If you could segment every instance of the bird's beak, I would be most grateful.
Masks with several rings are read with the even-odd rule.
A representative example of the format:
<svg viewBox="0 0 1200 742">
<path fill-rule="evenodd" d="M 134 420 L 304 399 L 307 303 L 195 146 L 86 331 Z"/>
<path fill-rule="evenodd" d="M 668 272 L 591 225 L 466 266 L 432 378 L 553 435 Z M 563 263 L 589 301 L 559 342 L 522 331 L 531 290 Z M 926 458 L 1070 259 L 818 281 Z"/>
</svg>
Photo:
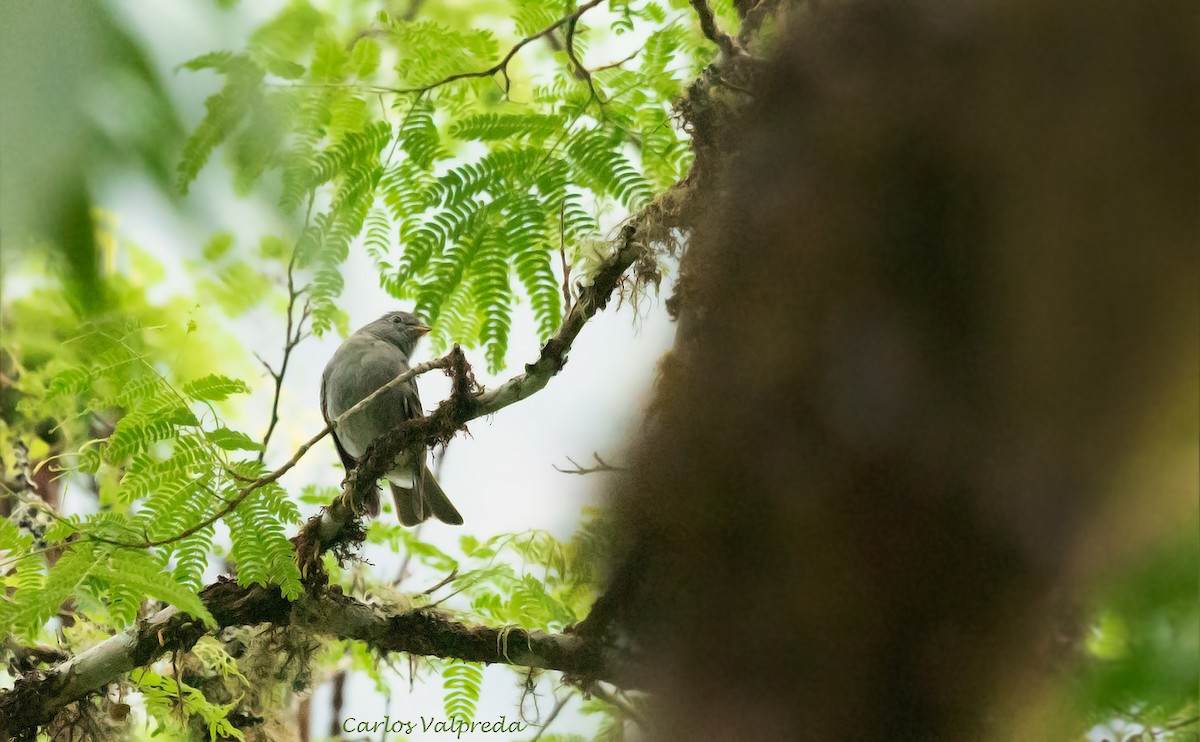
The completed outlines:
<svg viewBox="0 0 1200 742">
<path fill-rule="evenodd" d="M 424 324 L 415 326 L 415 330 L 417 331 L 418 335 L 424 335 L 431 332 L 432 328 Z"/>
</svg>

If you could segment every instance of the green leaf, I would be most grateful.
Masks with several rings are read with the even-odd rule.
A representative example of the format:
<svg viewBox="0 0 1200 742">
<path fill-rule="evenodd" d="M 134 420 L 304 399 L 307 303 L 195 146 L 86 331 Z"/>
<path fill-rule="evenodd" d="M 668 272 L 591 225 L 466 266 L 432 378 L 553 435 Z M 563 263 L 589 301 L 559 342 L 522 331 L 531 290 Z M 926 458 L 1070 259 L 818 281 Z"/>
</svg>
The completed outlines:
<svg viewBox="0 0 1200 742">
<path fill-rule="evenodd" d="M 200 401 L 221 401 L 233 394 L 249 393 L 250 389 L 243 381 L 216 374 L 211 374 L 183 384 L 183 392 L 193 399 Z"/>
<path fill-rule="evenodd" d="M 469 722 L 473 719 L 480 695 L 482 682 L 482 668 L 479 664 L 459 661 L 452 661 L 442 672 L 443 684 L 445 692 L 444 703 L 447 719 L 457 719 Z"/>
<path fill-rule="evenodd" d="M 164 601 L 201 620 L 210 628 L 216 627 L 216 621 L 193 589 L 176 581 L 171 573 L 163 571 L 158 563 L 145 552 L 126 550 L 119 550 L 97 565 L 94 570 L 95 577 L 126 589 L 132 589 L 143 595 Z"/>
<path fill-rule="evenodd" d="M 220 70 L 226 74 L 226 83 L 222 90 L 205 101 L 206 114 L 186 142 L 178 167 L 178 187 L 186 194 L 189 185 L 207 162 L 213 150 L 224 141 L 228 139 L 260 97 L 263 70 L 247 58 L 241 56 L 219 57 L 208 55 L 192 62 L 205 65 L 222 64 Z"/>
<path fill-rule="evenodd" d="M 351 54 L 350 64 L 357 77 L 365 78 L 371 75 L 378 66 L 381 58 L 381 50 L 379 44 L 372 37 L 364 36 L 356 41 Z"/>
<path fill-rule="evenodd" d="M 320 81 L 334 81 L 342 78 L 350 61 L 344 45 L 331 36 L 322 35 L 318 37 L 310 70 L 312 79 Z"/>
<path fill-rule="evenodd" d="M 223 449 L 231 451 L 239 450 L 248 451 L 263 451 L 263 445 L 241 432 L 222 427 L 211 431 L 206 431 L 204 434 L 207 439 Z"/>
</svg>

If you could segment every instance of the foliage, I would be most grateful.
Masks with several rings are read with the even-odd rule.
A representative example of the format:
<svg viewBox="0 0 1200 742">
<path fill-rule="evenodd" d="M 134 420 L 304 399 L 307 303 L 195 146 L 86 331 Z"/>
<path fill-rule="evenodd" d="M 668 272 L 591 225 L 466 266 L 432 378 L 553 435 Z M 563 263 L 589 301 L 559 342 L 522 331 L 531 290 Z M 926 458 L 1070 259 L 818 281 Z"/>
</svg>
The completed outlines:
<svg viewBox="0 0 1200 742">
<path fill-rule="evenodd" d="M 141 693 L 153 718 L 168 729 L 177 728 L 181 712 L 183 717 L 199 717 L 207 728 L 211 741 L 229 739 L 245 740 L 245 735 L 228 720 L 227 715 L 232 706 L 218 706 L 209 702 L 199 690 L 178 679 L 163 676 L 151 670 L 138 667 L 131 675 L 134 685 Z"/>
<path fill-rule="evenodd" d="M 127 318 L 111 321 L 96 320 L 63 344 L 73 351 L 38 368 L 25 368 L 15 386 L 23 395 L 15 409 L 24 419 L 73 421 L 83 417 L 104 421 L 110 434 L 91 437 L 57 463 L 60 476 L 81 475 L 95 479 L 101 511 L 89 516 L 59 516 L 44 535 L 49 548 L 63 551 L 44 573 L 20 572 L 22 587 L 0 609 L 0 622 L 22 636 L 32 637 L 69 597 L 105 616 L 115 628 L 130 624 L 145 597 L 156 598 L 211 622 L 196 594 L 211 553 L 214 530 L 212 516 L 250 480 L 266 472 L 260 463 L 236 452 L 259 447 L 248 435 L 225 425 L 215 404 L 250 390 L 243 381 L 214 373 L 177 383 L 161 371 L 149 353 L 156 331 Z M 289 597 L 300 594 L 299 577 L 284 526 L 299 523 L 299 512 L 278 484 L 259 486 L 224 518 L 232 543 L 232 554 L 241 583 L 280 584 Z M 27 536 L 12 528 L 0 531 L 0 548 L 16 553 Z"/>
<path fill-rule="evenodd" d="M 564 542 L 541 530 L 495 536 L 482 542 L 470 534 L 460 537 L 461 556 L 457 557 L 419 538 L 410 531 L 387 519 L 374 520 L 367 529 L 368 543 L 381 544 L 405 553 L 433 574 L 454 574 L 454 579 L 445 586 L 466 602 L 465 615 L 491 625 L 558 631 L 582 620 L 595 597 L 599 581 L 598 568 L 600 554 L 610 540 L 608 521 L 595 511 L 587 511 L 587 517 L 571 540 Z M 353 575 L 347 575 L 347 580 L 359 579 Z"/>
<path fill-rule="evenodd" d="M 181 72 L 217 83 L 178 154 L 174 186 L 186 196 L 200 173 L 221 157 L 237 193 L 266 192 L 298 225 L 292 235 L 266 234 L 255 247 L 234 233 L 217 232 L 183 262 L 192 281 L 182 292 L 162 263 L 114 234 L 115 215 L 92 211 L 105 302 L 90 303 L 68 273 L 30 252 L 6 269 L 6 287 L 18 275 L 22 290 L 6 294 L 1 313 L 0 449 L 6 483 L 48 473 L 56 493 L 81 493 L 92 505 L 70 516 L 30 500 L 32 492 L 7 492 L 24 515 L 0 520 L 0 565 L 7 597 L 0 604 L 0 627 L 19 641 L 47 641 L 57 616 L 84 628 L 69 635 L 84 647 L 166 603 L 212 624 L 198 593 L 217 568 L 231 567 L 241 584 L 279 585 L 290 599 L 302 591 L 289 536 L 301 517 L 296 503 L 327 504 L 336 491 L 313 485 L 291 494 L 265 474 L 263 442 L 238 424 L 240 401 L 260 384 L 245 350 L 226 330 L 226 320 L 303 303 L 293 319 L 317 334 L 347 331 L 347 316 L 337 308 L 350 251 L 364 249 L 389 294 L 413 302 L 434 328 L 434 343 L 481 347 L 492 371 L 503 368 L 517 303 L 527 300 L 539 338 L 546 339 L 562 320 L 565 279 L 583 274 L 602 226 L 638 208 L 681 178 L 691 163 L 686 136 L 670 117 L 672 101 L 712 55 L 684 3 L 618 2 L 579 15 L 570 40 L 573 56 L 601 66 L 585 74 L 566 51 L 565 18 L 577 9 L 565 3 L 487 0 L 467 13 L 434 8 L 415 18 L 335 4 L 321 8 L 296 0 L 254 30 L 237 51 L 217 50 L 182 63 Z M 559 542 L 543 532 L 464 541 L 453 556 L 389 522 L 372 525 L 370 538 L 432 570 L 464 570 L 451 584 L 462 615 L 498 625 L 559 630 L 581 619 L 595 591 L 594 560 L 586 541 Z M 249 656 L 236 658 L 205 643 L 181 660 L 192 674 L 142 667 L 129 678 L 161 733 L 185 734 L 199 723 L 211 738 L 242 738 L 228 718 L 250 701 L 214 692 L 204 673 L 249 678 Z M 473 717 L 484 682 L 479 665 L 431 660 L 422 664 L 440 673 L 448 716 Z M 383 684 L 385 668 L 361 646 L 333 642 L 329 662 L 346 658 Z M 393 594 L 364 568 L 342 571 L 326 562 L 347 587 Z M 634 56 L 615 65 L 587 48 L 624 35 Z M 262 690 L 279 702 L 288 690 L 268 672 Z M 501 32 L 479 30 L 497 13 L 515 20 Z M 18 449 L 27 450 L 34 469 L 22 473 Z M 278 288 L 286 271 L 289 296 Z"/>
<path fill-rule="evenodd" d="M 63 291 L 52 283 L 4 305 L 2 351 L 8 363 L 0 437 L 7 472 L 17 465 L 11 454 L 17 442 L 34 443 L 31 452 L 64 490 L 94 491 L 100 510 L 92 515 L 55 516 L 44 533 L 25 532 L 7 520 L 0 529 L 0 549 L 10 570 L 4 583 L 17 589 L 0 607 L 0 624 L 19 637 L 36 638 L 47 619 L 73 603 L 73 611 L 115 628 L 128 626 L 147 599 L 157 599 L 211 622 L 197 594 L 212 555 L 215 524 L 207 521 L 250 478 L 262 473 L 261 463 L 247 457 L 262 446 L 224 422 L 220 408 L 250 389 L 244 381 L 219 373 L 203 373 L 219 357 L 222 371 L 242 369 L 236 344 L 220 329 L 219 320 L 182 296 L 160 305 L 147 296 L 164 274 L 161 264 L 133 246 L 123 246 L 131 261 L 125 272 L 107 277 L 112 310 L 81 325 Z M 232 555 L 242 583 L 279 584 L 292 596 L 299 594 L 299 578 L 284 527 L 299 522 L 299 512 L 278 484 L 260 487 L 224 520 L 232 542 Z"/>
<path fill-rule="evenodd" d="M 1075 699 L 1089 720 L 1103 726 L 1117 718 L 1143 727 L 1157 740 L 1191 740 L 1200 730 L 1197 702 L 1200 685 L 1196 670 L 1200 665 L 1200 609 L 1195 592 L 1195 578 L 1200 569 L 1200 551 L 1192 534 L 1182 535 L 1177 542 L 1163 543 L 1126 574 L 1097 596 L 1086 642 L 1086 664 L 1075 680 Z"/>
<path fill-rule="evenodd" d="M 453 661 L 446 666 L 442 673 L 445 691 L 445 712 L 448 719 L 472 720 L 480 694 L 482 682 L 482 669 L 478 664 L 459 661 Z"/>
<path fill-rule="evenodd" d="M 504 366 L 518 282 L 529 300 L 542 340 L 555 330 L 563 314 L 554 263 L 600 229 L 598 214 L 610 206 L 633 210 L 682 177 L 691 161 L 686 139 L 670 119 L 670 105 L 712 53 L 697 30 L 654 0 L 612 4 L 616 33 L 637 30 L 645 39 L 634 60 L 583 74 L 561 50 L 550 55 L 548 73 L 522 75 L 527 59 L 543 61 L 547 53 L 530 45 L 495 74 L 487 74 L 517 42 L 554 24 L 573 10 L 563 4 L 516 0 L 505 10 L 515 18 L 516 32 L 503 37 L 452 17 L 407 19 L 382 10 L 363 28 L 299 1 L 259 28 L 240 52 L 210 52 L 182 65 L 187 70 L 216 72 L 223 85 L 206 103 L 206 114 L 189 137 L 179 169 L 180 186 L 186 188 L 222 144 L 240 190 L 270 179 L 283 210 L 310 210 L 298 247 L 300 267 L 307 270 L 315 332 L 322 333 L 338 324 L 336 301 L 343 287 L 339 267 L 359 239 L 378 268 L 381 285 L 397 298 L 410 299 L 433 327 L 436 343 L 482 344 L 492 371 Z M 580 24 L 572 41 L 578 51 L 597 31 Z"/>
</svg>

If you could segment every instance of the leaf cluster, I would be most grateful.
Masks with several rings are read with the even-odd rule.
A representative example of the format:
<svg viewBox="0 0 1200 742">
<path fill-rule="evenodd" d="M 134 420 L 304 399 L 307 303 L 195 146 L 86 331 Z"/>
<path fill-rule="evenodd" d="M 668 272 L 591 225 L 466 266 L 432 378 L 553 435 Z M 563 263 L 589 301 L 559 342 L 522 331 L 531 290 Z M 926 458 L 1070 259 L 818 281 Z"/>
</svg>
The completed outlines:
<svg viewBox="0 0 1200 742">
<path fill-rule="evenodd" d="M 669 115 L 682 86 L 712 55 L 700 32 L 654 0 L 613 4 L 615 34 L 637 28 L 646 38 L 632 59 L 587 73 L 577 70 L 565 50 L 525 45 L 493 75 L 487 75 L 522 39 L 535 36 L 573 11 L 560 3 L 513 0 L 516 35 L 482 30 L 469 14 L 409 20 L 380 12 L 366 33 L 302 2 L 291 4 L 255 32 L 242 52 L 211 52 L 182 65 L 188 70 L 214 72 L 224 80 L 190 137 L 178 172 L 181 188 L 194 179 L 219 145 L 223 145 L 237 185 L 274 187 L 282 210 L 309 212 L 298 248 L 298 266 L 306 271 L 315 332 L 341 327 L 336 302 L 344 287 L 339 268 L 359 242 L 378 267 L 381 286 L 397 298 L 411 300 L 433 328 L 436 344 L 482 345 L 492 371 L 504 366 L 519 287 L 533 312 L 539 337 L 545 341 L 562 320 L 562 287 L 582 246 L 598 234 L 604 210 L 635 211 L 684 175 L 691 162 L 686 137 Z M 586 26 L 584 15 L 571 38 L 577 58 L 599 32 Z M 527 65 L 541 72 L 519 75 Z"/>
</svg>

